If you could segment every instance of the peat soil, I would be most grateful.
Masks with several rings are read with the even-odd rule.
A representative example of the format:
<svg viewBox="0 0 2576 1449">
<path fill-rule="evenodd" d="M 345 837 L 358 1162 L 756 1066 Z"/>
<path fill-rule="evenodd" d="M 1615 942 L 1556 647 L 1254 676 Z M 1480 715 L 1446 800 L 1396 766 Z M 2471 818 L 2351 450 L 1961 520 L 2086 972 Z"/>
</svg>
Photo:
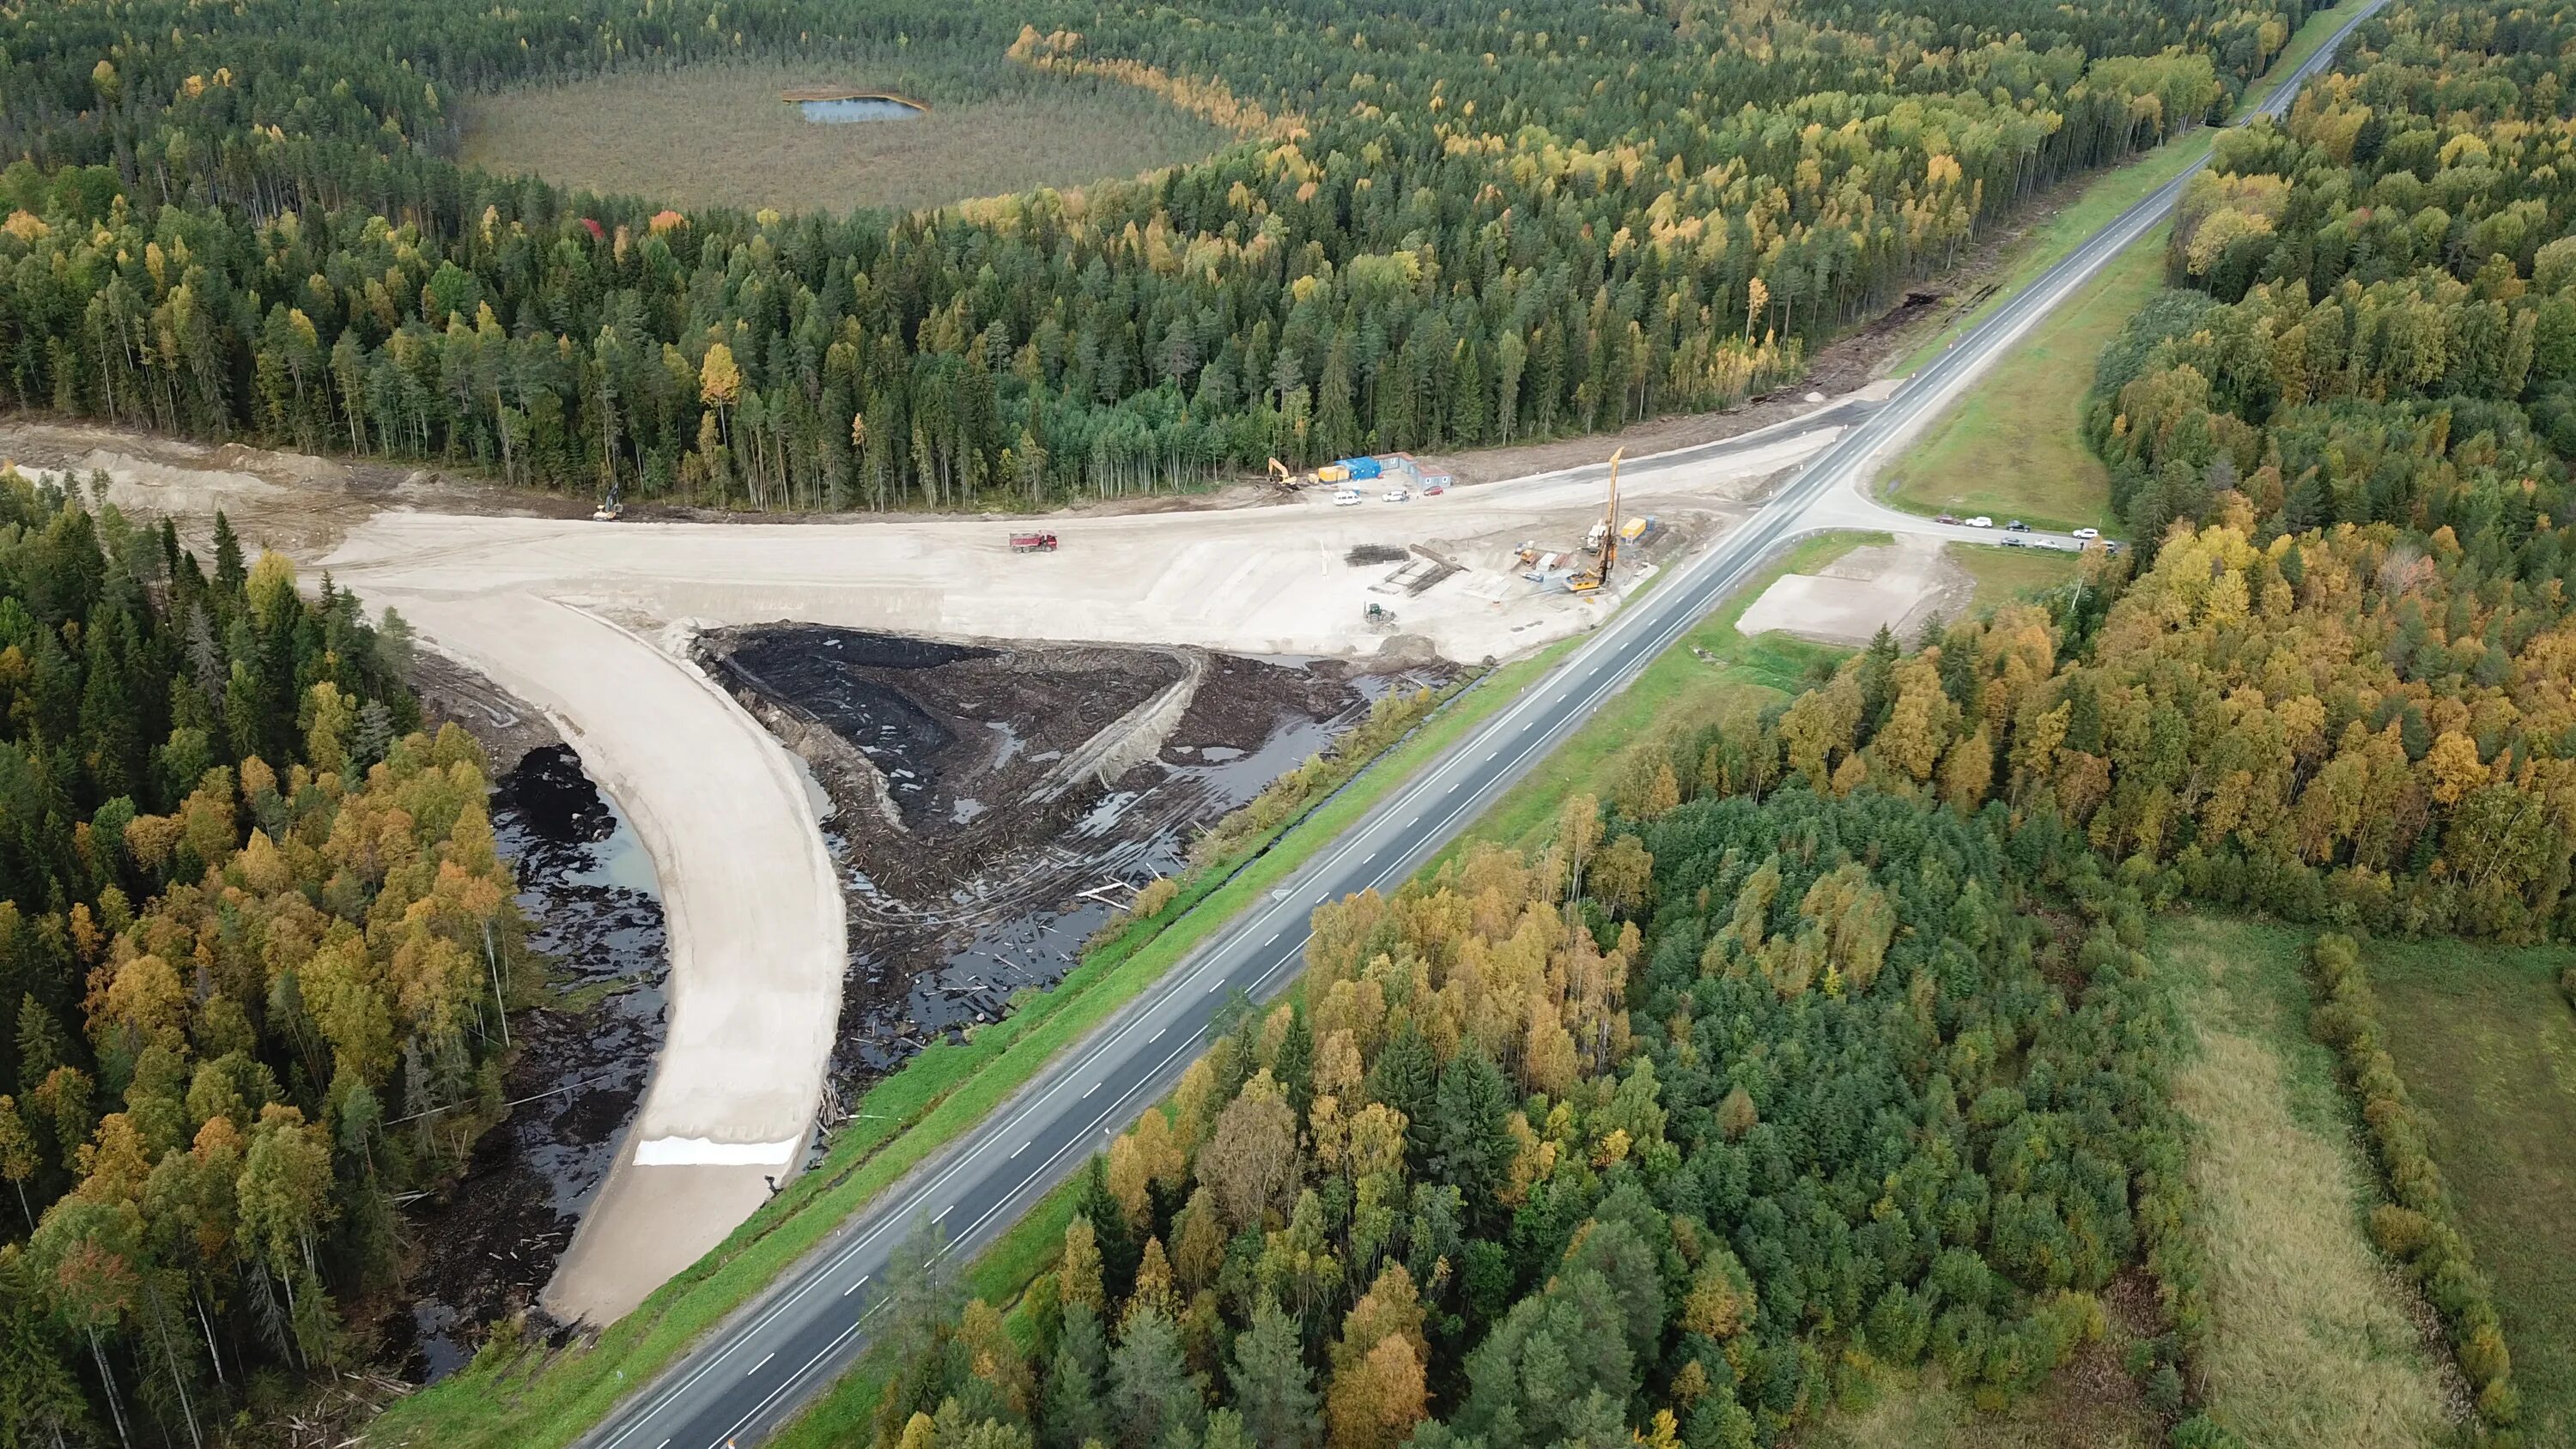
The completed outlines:
<svg viewBox="0 0 2576 1449">
<path fill-rule="evenodd" d="M 410 1205 L 406 1227 L 413 1249 L 402 1309 L 389 1316 L 385 1360 L 416 1382 L 433 1381 L 469 1361 L 483 1325 L 532 1306 L 610 1164 L 620 1134 L 631 1117 L 664 1034 L 665 927 L 655 872 L 638 836 L 565 745 L 547 743 L 524 751 L 500 781 L 491 803 L 496 845 L 516 866 L 528 950 L 548 971 L 539 1004 L 510 1014 L 514 1050 L 504 1080 L 510 1115 L 480 1141 L 467 1173 L 442 1196 Z"/>
<path fill-rule="evenodd" d="M 1390 689 L 1435 685 L 1447 677 L 1445 664 L 1394 675 L 1362 674 L 1342 659 L 1252 658 L 1197 650 L 1011 643 L 963 645 L 840 628 L 773 624 L 702 635 L 699 661 L 805 761 L 833 808 L 824 828 L 848 902 L 852 954 L 831 1083 L 843 1103 L 929 1043 L 1007 1014 L 1015 992 L 1054 985 L 1078 960 L 1083 943 L 1154 877 L 1180 872 L 1193 836 L 1320 751 Z"/>
</svg>

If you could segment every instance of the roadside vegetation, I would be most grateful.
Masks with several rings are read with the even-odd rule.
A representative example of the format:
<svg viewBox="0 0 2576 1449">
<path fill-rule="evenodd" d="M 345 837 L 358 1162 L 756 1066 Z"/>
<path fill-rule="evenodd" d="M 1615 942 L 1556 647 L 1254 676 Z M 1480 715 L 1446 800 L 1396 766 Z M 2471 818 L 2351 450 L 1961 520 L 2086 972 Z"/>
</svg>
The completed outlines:
<svg viewBox="0 0 2576 1449">
<path fill-rule="evenodd" d="M 1946 544 L 1945 557 L 1967 572 L 1975 583 L 1968 608 L 1974 613 L 2018 601 L 2032 601 L 2052 591 L 2068 591 L 2083 578 L 2084 565 L 2080 557 L 2051 550 L 2012 550 L 1980 544 Z"/>
<path fill-rule="evenodd" d="M 999 52 L 943 56 L 918 45 L 822 63 L 785 60 L 707 63 L 662 71 L 628 70 L 588 79 L 518 88 L 462 102 L 460 162 L 501 173 L 532 175 L 570 191 L 644 197 L 683 207 L 842 213 L 863 208 L 915 210 L 1047 187 L 1066 190 L 1200 159 L 1238 139 L 1235 135 L 1146 91 L 1103 78 L 1050 75 L 1009 64 Z M 906 120 L 817 125 L 780 95 L 813 82 L 900 94 L 927 103 L 927 114 Z"/>
<path fill-rule="evenodd" d="M 2115 530 L 2107 467 L 2084 443 L 2081 420 L 2098 356 L 2145 300 L 2164 285 L 2160 233 L 2121 254 L 2100 276 L 2039 324 L 1907 449 L 1880 480 L 1888 503 L 1917 513 L 2021 519 L 2038 529 L 2064 533 L 2081 526 Z M 1990 549 L 1956 549 L 1953 557 L 1997 553 Z"/>
<path fill-rule="evenodd" d="M 1747 638 L 1736 627 L 1742 613 L 1773 582 L 1786 574 L 1812 572 L 1858 547 L 1891 542 L 1887 534 L 1842 532 L 1805 539 L 1751 578 L 1718 609 L 1690 630 L 1486 811 L 1442 857 L 1453 857 L 1475 840 L 1524 848 L 1542 843 L 1563 800 L 1575 794 L 1610 795 L 1621 788 L 1627 761 L 1650 750 L 1656 741 L 1688 733 L 1732 713 L 1788 699 L 1849 651 L 1775 632 Z"/>
<path fill-rule="evenodd" d="M 2003 279 L 1969 306 L 1947 314 L 1939 327 L 1893 370 L 1896 376 L 1908 375 L 1926 364 L 1953 340 L 1995 310 L 2113 220 L 2208 154 L 2218 132 L 2213 128 L 2187 130 L 2082 185 L 2080 197 L 2044 219 L 2012 247 L 2002 266 Z M 2247 88 L 2232 114 L 2248 117 L 2369 0 L 2341 0 L 2330 8 L 2309 9 L 2285 46 L 2271 57 L 2260 78 Z"/>
</svg>

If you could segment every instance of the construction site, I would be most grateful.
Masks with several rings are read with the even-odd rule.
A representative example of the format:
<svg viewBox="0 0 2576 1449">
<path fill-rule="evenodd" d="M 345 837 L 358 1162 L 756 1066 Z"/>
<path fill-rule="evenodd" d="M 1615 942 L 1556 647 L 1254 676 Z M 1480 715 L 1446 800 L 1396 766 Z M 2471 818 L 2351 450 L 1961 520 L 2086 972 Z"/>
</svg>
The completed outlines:
<svg viewBox="0 0 2576 1449">
<path fill-rule="evenodd" d="M 586 864 L 563 865 L 540 908 L 577 924 L 549 948 L 597 976 L 581 1010 L 535 1020 L 553 1067 L 510 1084 L 531 1102 L 484 1183 L 459 1194 L 453 1210 L 499 1226 L 456 1236 L 415 1325 L 425 1368 L 444 1363 L 442 1314 L 467 1323 L 531 1292 L 558 1321 L 609 1322 L 714 1244 L 810 1156 L 859 1091 L 929 1042 L 1006 1014 L 1016 992 L 1053 983 L 1142 884 L 1180 869 L 1195 834 L 1319 751 L 1389 688 L 1417 687 L 1599 626 L 1633 590 L 1733 525 L 1773 481 L 1855 421 L 1865 398 L 1721 442 L 1472 486 L 1405 454 L 1343 459 L 1202 501 L 1051 515 L 1039 531 L 993 518 L 911 517 L 781 523 L 650 522 L 616 500 L 534 500 L 440 477 L 42 423 L 0 432 L 0 452 L 64 472 L 122 507 L 174 513 L 200 539 L 220 507 L 251 542 L 273 543 L 410 623 L 433 660 L 428 685 L 460 718 L 615 803 L 617 850 L 651 863 L 655 895 L 619 896 Z M 629 1065 L 621 1077 L 573 1039 L 586 1034 Z M 540 863 L 551 857 L 539 831 L 516 841 Z"/>
<path fill-rule="evenodd" d="M 1084 941 L 1156 877 L 1179 872 L 1195 834 L 1331 743 L 1387 689 L 1436 686 L 1448 673 L 1438 665 L 1372 675 L 1333 659 L 1258 659 L 1186 648 L 1144 649 L 1034 643 L 958 644 L 839 628 L 772 625 L 714 630 L 699 637 L 697 660 L 804 763 L 829 801 L 822 827 L 848 906 L 850 955 L 832 1072 L 833 1092 L 844 1101 L 938 1036 L 1001 1017 L 1018 990 L 1051 985 L 1075 964 Z"/>
</svg>

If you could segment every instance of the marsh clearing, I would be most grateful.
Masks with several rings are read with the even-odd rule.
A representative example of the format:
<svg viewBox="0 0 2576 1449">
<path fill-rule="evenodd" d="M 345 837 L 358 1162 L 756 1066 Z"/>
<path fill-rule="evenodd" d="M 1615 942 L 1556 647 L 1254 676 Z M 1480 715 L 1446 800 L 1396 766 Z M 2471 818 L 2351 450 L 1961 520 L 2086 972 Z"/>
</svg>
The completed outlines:
<svg viewBox="0 0 2576 1449">
<path fill-rule="evenodd" d="M 612 74 L 591 80 L 502 92 L 474 99 L 465 106 L 460 160 L 502 173 L 537 175 L 563 186 L 609 195 L 643 195 L 676 205 L 839 213 L 865 208 L 918 209 L 1044 187 L 1066 189 L 1194 160 L 1234 142 L 1234 135 L 1128 86 L 1021 71 L 998 59 L 968 63 L 907 54 L 877 62 L 758 62 Z M 927 109 L 905 118 L 860 119 L 860 108 L 830 102 L 818 117 L 783 94 L 826 89 L 885 91 L 925 97 Z"/>
</svg>

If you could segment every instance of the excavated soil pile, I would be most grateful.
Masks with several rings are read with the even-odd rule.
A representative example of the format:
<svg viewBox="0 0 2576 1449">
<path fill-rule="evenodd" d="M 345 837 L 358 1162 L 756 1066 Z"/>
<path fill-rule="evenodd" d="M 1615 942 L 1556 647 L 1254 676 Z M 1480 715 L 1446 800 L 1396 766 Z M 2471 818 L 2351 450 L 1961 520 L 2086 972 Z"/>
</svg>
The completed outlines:
<svg viewBox="0 0 2576 1449">
<path fill-rule="evenodd" d="M 835 1068 L 836 1091 L 859 1089 L 940 1035 L 1002 1016 L 1016 990 L 1051 984 L 1073 965 L 1083 941 L 1150 878 L 1180 870 L 1190 837 L 1320 750 L 1393 683 L 1428 683 L 1351 675 L 1339 661 L 1263 660 L 1193 650 L 1026 644 L 954 644 L 837 628 L 779 625 L 716 631 L 700 638 L 701 663 L 806 762 L 834 807 L 826 828 L 850 909 L 852 957 Z"/>
</svg>

